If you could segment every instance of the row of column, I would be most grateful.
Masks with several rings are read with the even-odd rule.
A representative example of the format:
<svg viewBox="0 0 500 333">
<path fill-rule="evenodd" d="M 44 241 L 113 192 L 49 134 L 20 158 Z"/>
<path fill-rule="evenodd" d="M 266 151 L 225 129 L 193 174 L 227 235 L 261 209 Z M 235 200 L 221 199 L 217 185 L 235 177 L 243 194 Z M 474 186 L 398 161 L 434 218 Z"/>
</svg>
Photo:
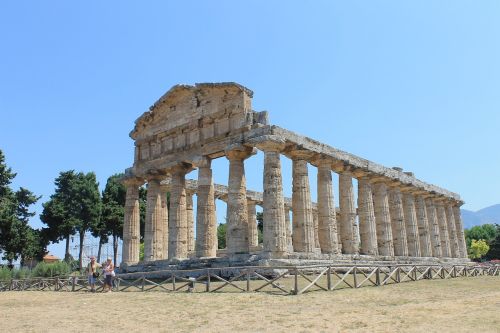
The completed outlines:
<svg viewBox="0 0 500 333">
<path fill-rule="evenodd" d="M 317 214 L 313 213 L 308 173 L 308 161 L 311 157 L 311 152 L 299 150 L 289 153 L 293 161 L 292 228 L 290 232 L 289 214 L 284 204 L 280 156 L 284 144 L 279 141 L 266 141 L 255 145 L 264 152 L 263 235 L 263 250 L 272 256 L 282 257 L 292 250 L 296 252 L 338 254 L 360 254 L 384 256 L 441 257 L 467 257 L 459 205 L 446 199 L 388 182 L 383 179 L 354 173 L 347 168 L 339 171 L 339 192 L 340 214 L 337 222 L 332 179 L 332 162 L 326 158 L 314 161 L 318 168 L 317 187 L 318 195 Z M 144 260 L 173 259 L 183 259 L 188 257 L 188 253 L 195 250 L 198 257 L 215 257 L 217 249 L 217 228 L 213 180 L 210 159 L 205 157 L 197 164 L 198 172 L 196 239 L 194 243 L 193 227 L 194 221 L 192 195 L 186 195 L 185 175 L 191 169 L 183 165 L 171 169 L 170 200 L 170 210 L 167 209 L 167 199 L 160 185 L 160 177 L 151 177 L 148 181 Z M 244 160 L 255 153 L 254 149 L 243 146 L 237 146 L 225 152 L 229 162 L 229 172 L 227 206 L 227 253 L 231 256 L 248 253 L 251 248 L 257 245 L 257 231 L 255 217 L 255 202 L 247 201 Z M 139 182 L 131 180 L 126 182 L 127 190 L 124 227 L 123 262 L 134 263 L 139 261 L 139 217 L 140 211 L 138 193 Z M 353 177 L 358 179 L 358 192 L 357 209 L 354 199 Z"/>
</svg>

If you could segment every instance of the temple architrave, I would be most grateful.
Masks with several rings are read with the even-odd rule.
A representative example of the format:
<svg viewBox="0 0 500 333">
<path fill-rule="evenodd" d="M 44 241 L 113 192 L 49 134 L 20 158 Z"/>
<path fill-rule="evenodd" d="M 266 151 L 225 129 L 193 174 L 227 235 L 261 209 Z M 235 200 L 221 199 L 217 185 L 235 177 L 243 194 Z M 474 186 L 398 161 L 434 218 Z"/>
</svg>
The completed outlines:
<svg viewBox="0 0 500 333">
<path fill-rule="evenodd" d="M 268 113 L 252 111 L 252 90 L 235 83 L 202 83 L 194 85 L 176 85 L 158 100 L 150 109 L 137 119 L 130 136 L 135 142 L 134 165 L 126 170 L 123 182 L 127 187 L 123 239 L 122 267 L 132 267 L 139 263 L 140 227 L 139 188 L 147 183 L 147 203 L 144 239 L 144 262 L 176 262 L 224 259 L 244 262 L 251 260 L 303 263 L 321 260 L 332 262 L 340 260 L 414 262 L 468 262 L 460 206 L 464 203 L 457 194 L 419 180 L 410 172 L 405 172 L 400 168 L 388 168 L 269 123 Z M 264 153 L 263 193 L 247 190 L 245 175 L 245 160 L 251 158 L 259 150 Z M 216 200 L 224 200 L 227 204 L 226 249 L 218 250 L 217 237 Z M 211 163 L 216 158 L 226 158 L 229 162 L 227 186 L 214 184 Z M 284 198 L 281 165 L 282 155 L 292 160 L 292 198 Z M 312 202 L 308 164 L 317 168 L 317 202 Z M 263 243 L 258 245 L 256 213 L 257 204 L 263 208 Z M 332 172 L 339 174 L 339 189 L 333 189 Z M 198 180 L 187 179 L 187 174 L 198 168 Z M 339 208 L 334 205 L 336 195 L 339 200 Z M 167 204 L 167 191 L 171 195 Z M 196 207 L 192 206 L 196 195 Z"/>
</svg>

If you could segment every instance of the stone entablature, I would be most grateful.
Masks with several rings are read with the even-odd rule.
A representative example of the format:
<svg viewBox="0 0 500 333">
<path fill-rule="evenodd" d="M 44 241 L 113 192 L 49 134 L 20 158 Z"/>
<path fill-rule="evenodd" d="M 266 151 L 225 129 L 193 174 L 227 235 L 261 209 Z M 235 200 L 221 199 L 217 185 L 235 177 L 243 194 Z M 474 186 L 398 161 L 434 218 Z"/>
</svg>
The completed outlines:
<svg viewBox="0 0 500 333">
<path fill-rule="evenodd" d="M 126 171 L 124 181 L 127 185 L 127 206 L 124 229 L 124 263 L 133 263 L 138 261 L 138 233 L 137 187 L 147 182 L 149 187 L 145 242 L 146 260 L 173 259 L 184 259 L 193 253 L 200 257 L 213 257 L 217 255 L 215 199 L 219 198 L 227 202 L 227 254 L 234 258 L 247 254 L 256 247 L 255 204 L 263 205 L 264 213 L 264 238 L 263 255 L 273 258 L 285 258 L 293 253 L 315 253 L 383 256 L 442 257 L 466 258 L 465 243 L 459 208 L 463 203 L 457 194 L 419 180 L 410 172 L 405 172 L 400 168 L 388 168 L 268 123 L 267 112 L 256 112 L 251 109 L 252 91 L 234 83 L 213 83 L 175 86 L 138 119 L 130 135 L 136 142 L 134 166 Z M 263 193 L 247 191 L 245 177 L 245 160 L 255 154 L 257 149 L 264 152 Z M 226 156 L 229 162 L 228 186 L 213 184 L 210 160 Z M 282 189 L 281 154 L 293 161 L 293 198 L 284 198 Z M 307 164 L 318 167 L 318 203 L 312 203 Z M 339 208 L 334 207 L 334 192 L 330 172 L 339 173 Z M 199 181 L 186 181 L 186 175 L 195 168 L 199 169 Z M 170 191 L 170 211 L 160 193 L 166 190 Z M 193 212 L 193 194 L 198 196 L 196 221 Z M 358 188 L 353 187 L 353 179 L 358 179 Z M 196 241 L 193 234 L 196 222 Z M 353 200 L 358 190 L 358 201 Z M 290 210 L 293 216 L 290 222 Z"/>
</svg>

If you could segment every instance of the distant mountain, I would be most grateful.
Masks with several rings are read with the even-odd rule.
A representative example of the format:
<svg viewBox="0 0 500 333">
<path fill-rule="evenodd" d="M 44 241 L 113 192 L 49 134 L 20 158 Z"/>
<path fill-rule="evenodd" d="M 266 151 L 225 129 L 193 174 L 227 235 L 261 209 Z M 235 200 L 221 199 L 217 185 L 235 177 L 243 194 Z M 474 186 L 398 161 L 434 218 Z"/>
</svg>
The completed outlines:
<svg viewBox="0 0 500 333">
<path fill-rule="evenodd" d="M 475 212 L 463 209 L 461 210 L 463 222 L 464 224 L 464 228 L 470 228 L 477 225 L 488 224 L 496 224 L 494 223 L 500 224 L 500 204 L 495 204 L 497 205 L 490 206 L 482 209 Z"/>
</svg>

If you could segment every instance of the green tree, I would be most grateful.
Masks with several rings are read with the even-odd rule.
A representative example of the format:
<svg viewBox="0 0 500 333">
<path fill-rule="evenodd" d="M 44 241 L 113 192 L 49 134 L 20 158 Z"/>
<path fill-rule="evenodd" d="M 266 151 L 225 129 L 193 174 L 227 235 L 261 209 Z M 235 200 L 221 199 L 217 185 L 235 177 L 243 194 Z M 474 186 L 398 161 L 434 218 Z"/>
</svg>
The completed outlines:
<svg viewBox="0 0 500 333">
<path fill-rule="evenodd" d="M 66 250 L 65 259 L 70 260 L 69 249 L 69 244 L 70 236 L 78 232 L 80 241 L 79 256 L 79 265 L 82 270 L 82 258 L 85 233 L 95 227 L 99 222 L 101 207 L 101 202 L 99 189 L 95 174 L 91 172 L 85 174 L 81 172 L 77 173 L 73 170 L 61 172 L 59 176 L 55 181 L 56 189 L 50 200 L 43 205 L 44 209 L 40 217 L 41 219 L 48 227 L 46 234 L 54 241 L 66 240 Z"/>
<path fill-rule="evenodd" d="M 481 225 L 475 226 L 469 229 L 465 229 L 465 236 L 467 244 L 470 246 L 471 242 L 472 239 L 478 240 L 482 239 L 488 242 L 494 239 L 496 236 L 497 231 L 495 226 L 492 224 L 485 224 Z"/>
<path fill-rule="evenodd" d="M 257 224 L 258 238 L 258 244 L 263 243 L 263 213 L 261 212 L 257 212 L 256 215 Z"/>
<path fill-rule="evenodd" d="M 72 259 L 69 252 L 70 237 L 76 233 L 76 226 L 77 222 L 71 211 L 74 199 L 74 190 L 77 179 L 77 175 L 73 169 L 69 171 L 61 172 L 55 180 L 55 193 L 51 195 L 49 200 L 43 204 L 43 210 L 40 216 L 41 221 L 47 225 L 47 226 L 43 231 L 48 239 L 53 242 L 58 242 L 64 239 L 66 241 L 65 250 L 65 261 L 68 261 Z"/>
<path fill-rule="evenodd" d="M 30 207 L 40 199 L 30 191 L 21 187 L 18 191 L 13 191 L 9 186 L 16 175 L 5 163 L 5 156 L 0 149 L 0 250 L 3 254 L 3 259 L 8 261 L 10 265 L 14 260 L 21 259 L 22 266 L 28 259 L 34 259 L 42 257 L 45 251 L 47 243 L 44 243 L 39 231 L 32 228 L 29 224 L 30 218 L 34 216 L 35 212 L 30 212 Z"/>
<path fill-rule="evenodd" d="M 217 227 L 218 249 L 222 249 L 226 248 L 226 225 L 225 223 L 223 224 L 219 224 Z"/>
<path fill-rule="evenodd" d="M 500 224 L 495 224 L 496 230 L 496 234 L 494 239 L 489 242 L 490 249 L 489 250 L 485 257 L 486 258 L 490 260 L 496 259 L 500 259 Z"/>
<path fill-rule="evenodd" d="M 471 244 L 469 255 L 471 259 L 479 259 L 485 255 L 489 250 L 489 246 L 486 241 L 481 239 L 481 240 L 472 239 Z"/>
<path fill-rule="evenodd" d="M 108 178 L 102 199 L 103 206 L 102 207 L 102 223 L 104 226 L 104 230 L 106 234 L 112 236 L 113 242 L 113 247 L 114 263 L 116 267 L 118 244 L 118 240 L 122 237 L 123 233 L 124 211 L 126 195 L 126 187 L 119 181 L 123 174 L 116 174 Z"/>
<path fill-rule="evenodd" d="M 471 253 L 472 240 L 484 240 L 491 248 L 491 243 L 494 241 L 497 234 L 497 228 L 492 224 L 484 224 L 482 225 L 475 226 L 469 229 L 464 230 L 467 248 L 468 253 Z"/>
</svg>

